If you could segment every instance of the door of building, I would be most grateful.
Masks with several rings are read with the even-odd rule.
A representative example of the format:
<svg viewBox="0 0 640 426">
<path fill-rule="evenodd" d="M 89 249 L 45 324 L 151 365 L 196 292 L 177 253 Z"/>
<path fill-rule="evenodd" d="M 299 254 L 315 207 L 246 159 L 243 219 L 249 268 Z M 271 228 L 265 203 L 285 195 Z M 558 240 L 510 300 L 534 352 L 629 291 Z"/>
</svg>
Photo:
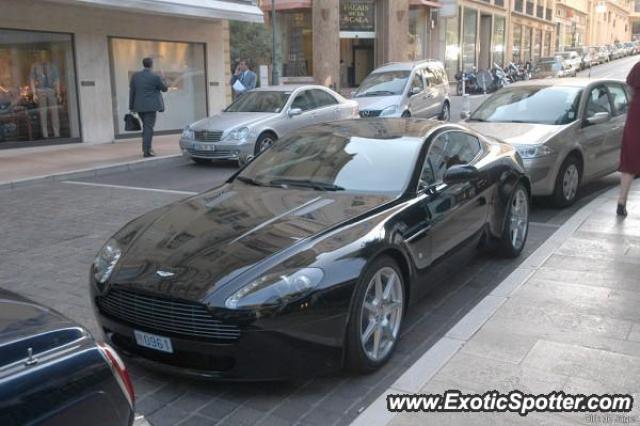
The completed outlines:
<svg viewBox="0 0 640 426">
<path fill-rule="evenodd" d="M 366 45 L 353 46 L 354 64 L 354 82 L 355 86 L 359 86 L 362 81 L 374 68 L 374 49 L 372 44 L 370 45 L 366 44 Z"/>
</svg>

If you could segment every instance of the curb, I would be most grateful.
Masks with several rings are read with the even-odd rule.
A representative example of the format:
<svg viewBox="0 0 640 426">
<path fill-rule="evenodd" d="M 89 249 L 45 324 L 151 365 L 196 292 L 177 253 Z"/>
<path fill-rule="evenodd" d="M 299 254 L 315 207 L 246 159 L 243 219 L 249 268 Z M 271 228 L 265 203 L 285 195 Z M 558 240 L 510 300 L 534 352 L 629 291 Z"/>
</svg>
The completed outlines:
<svg viewBox="0 0 640 426">
<path fill-rule="evenodd" d="M 417 360 L 392 384 L 357 417 L 352 421 L 351 426 L 369 426 L 388 425 L 398 414 L 387 410 L 387 396 L 401 394 L 417 394 L 481 328 L 509 298 L 512 294 L 526 282 L 544 263 L 580 226 L 589 216 L 606 202 L 610 195 L 616 191 L 615 187 L 600 195 L 579 210 L 559 228 L 537 249 L 522 262 L 519 266 L 462 318 L 439 340 Z"/>
<path fill-rule="evenodd" d="M 22 188 L 42 183 L 48 183 L 59 182 L 72 179 L 80 179 L 92 177 L 96 177 L 121 172 L 131 171 L 180 163 L 184 161 L 182 154 L 176 154 L 167 156 L 136 160 L 127 162 L 118 163 L 97 167 L 70 171 L 21 179 L 13 181 L 0 182 L 0 190 L 10 190 Z"/>
</svg>

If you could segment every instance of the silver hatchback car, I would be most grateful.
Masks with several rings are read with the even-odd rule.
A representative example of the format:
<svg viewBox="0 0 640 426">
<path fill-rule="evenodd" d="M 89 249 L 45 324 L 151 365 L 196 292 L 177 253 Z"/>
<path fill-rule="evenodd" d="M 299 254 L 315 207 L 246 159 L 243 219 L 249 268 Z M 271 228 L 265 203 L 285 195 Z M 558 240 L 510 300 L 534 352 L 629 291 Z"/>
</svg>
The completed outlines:
<svg viewBox="0 0 640 426">
<path fill-rule="evenodd" d="M 421 62 L 391 63 L 383 65 L 371 72 L 362 82 L 359 88 L 353 94 L 353 98 L 358 102 L 360 109 L 360 116 L 364 118 L 375 117 L 407 117 L 411 116 L 429 118 L 437 118 L 444 121 L 449 121 L 450 117 L 449 83 L 442 63 L 431 60 L 419 61 Z"/>
<path fill-rule="evenodd" d="M 496 92 L 484 101 L 467 119 L 467 125 L 477 131 L 512 144 L 522 157 L 532 183 L 532 194 L 539 196 L 552 196 L 557 206 L 567 206 L 574 202 L 581 184 L 616 171 L 618 167 L 623 133 L 631 93 L 624 81 L 573 78 L 565 79 L 532 80 L 513 84 Z"/>
<path fill-rule="evenodd" d="M 358 117 L 358 104 L 323 86 L 315 85 L 305 85 L 299 86 L 287 85 L 285 86 L 273 86 L 251 90 L 238 98 L 221 113 L 200 120 L 186 127 L 183 132 L 179 142 L 183 155 L 198 163 L 207 162 L 213 159 L 222 160 L 235 160 L 242 164 L 253 156 L 293 130 L 315 124 Z"/>
</svg>

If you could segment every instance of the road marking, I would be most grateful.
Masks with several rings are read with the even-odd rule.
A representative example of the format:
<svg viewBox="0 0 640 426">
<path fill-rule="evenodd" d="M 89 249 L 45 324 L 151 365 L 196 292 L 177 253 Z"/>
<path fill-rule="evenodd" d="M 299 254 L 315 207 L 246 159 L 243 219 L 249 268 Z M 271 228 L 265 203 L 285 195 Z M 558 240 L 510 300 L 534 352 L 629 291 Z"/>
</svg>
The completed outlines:
<svg viewBox="0 0 640 426">
<path fill-rule="evenodd" d="M 174 190 L 162 189 L 150 188 L 138 187 L 119 185 L 105 184 L 88 182 L 68 181 L 64 181 L 61 183 L 69 184 L 99 187 L 119 189 L 137 190 L 140 191 L 157 192 L 174 194 L 187 195 L 196 195 L 197 192 L 182 191 Z"/>
<path fill-rule="evenodd" d="M 559 228 L 561 225 L 554 224 L 542 222 L 530 222 L 530 225 L 545 227 L 554 228 Z"/>
</svg>

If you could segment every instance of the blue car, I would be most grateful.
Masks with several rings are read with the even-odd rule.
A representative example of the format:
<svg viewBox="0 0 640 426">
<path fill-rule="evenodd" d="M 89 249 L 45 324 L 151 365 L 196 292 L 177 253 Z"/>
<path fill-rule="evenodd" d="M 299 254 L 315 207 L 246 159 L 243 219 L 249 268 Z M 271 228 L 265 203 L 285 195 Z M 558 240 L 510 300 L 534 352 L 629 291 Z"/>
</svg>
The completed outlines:
<svg viewBox="0 0 640 426">
<path fill-rule="evenodd" d="M 134 418 L 134 390 L 126 367 L 116 352 L 107 344 L 95 341 L 87 330 L 54 311 L 10 292 L 0 289 L 0 425 L 6 426 L 21 425 L 132 425 Z"/>
</svg>

